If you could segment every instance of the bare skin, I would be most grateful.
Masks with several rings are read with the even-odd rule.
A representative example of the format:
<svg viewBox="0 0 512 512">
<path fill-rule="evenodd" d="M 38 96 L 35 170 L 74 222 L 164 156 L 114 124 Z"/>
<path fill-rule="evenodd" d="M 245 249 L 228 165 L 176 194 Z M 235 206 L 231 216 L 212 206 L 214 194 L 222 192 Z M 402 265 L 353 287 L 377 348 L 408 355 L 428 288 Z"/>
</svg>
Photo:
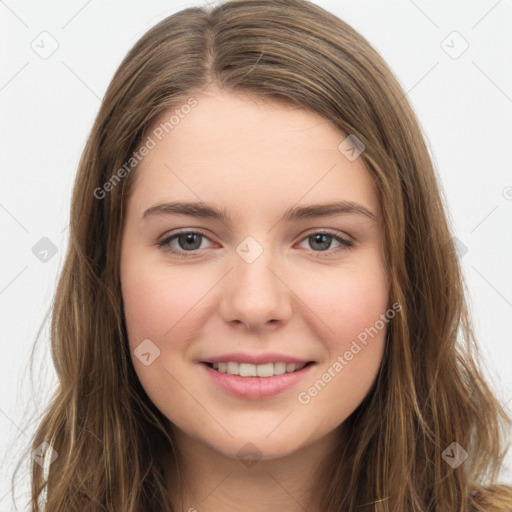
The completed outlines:
<svg viewBox="0 0 512 512">
<path fill-rule="evenodd" d="M 128 204 L 121 254 L 121 281 L 127 328 L 134 367 L 147 395 L 172 424 L 185 464 L 187 490 L 181 495 L 175 482 L 169 482 L 169 489 L 178 510 L 203 512 L 266 511 L 303 512 L 313 496 L 313 472 L 332 451 L 341 424 L 359 405 L 372 387 L 384 352 L 389 285 L 384 269 L 383 237 L 378 197 L 372 179 L 361 158 L 351 161 L 337 147 L 347 137 L 321 116 L 300 109 L 212 88 L 195 96 L 199 103 L 151 150 L 138 167 L 134 191 Z M 205 362 L 214 357 L 241 352 L 252 355 L 276 353 L 312 362 L 304 376 L 290 387 L 273 396 L 256 399 L 234 395 L 216 385 Z M 225 210 L 230 221 L 165 213 L 142 216 L 151 206 L 172 201 L 204 202 Z M 360 206 L 327 216 L 286 220 L 282 216 L 290 208 L 343 200 Z M 161 353 L 147 366 L 133 352 L 146 339 Z M 376 324 L 380 328 L 363 343 L 361 333 Z M 196 238 L 170 237 L 179 232 L 196 233 Z M 243 255 L 258 256 L 249 262 Z"/>
</svg>

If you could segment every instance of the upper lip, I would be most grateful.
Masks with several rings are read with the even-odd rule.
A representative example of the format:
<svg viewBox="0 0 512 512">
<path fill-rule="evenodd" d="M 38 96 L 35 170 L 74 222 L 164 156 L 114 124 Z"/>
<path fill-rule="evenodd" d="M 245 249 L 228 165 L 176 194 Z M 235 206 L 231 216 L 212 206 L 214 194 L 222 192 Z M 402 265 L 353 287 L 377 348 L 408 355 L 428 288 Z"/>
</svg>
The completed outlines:
<svg viewBox="0 0 512 512">
<path fill-rule="evenodd" d="M 232 353 L 208 358 L 203 361 L 208 363 L 231 362 L 245 363 L 257 365 L 279 362 L 301 364 L 311 362 L 309 359 L 302 359 L 282 354 L 274 353 L 255 354 L 237 353 Z"/>
</svg>

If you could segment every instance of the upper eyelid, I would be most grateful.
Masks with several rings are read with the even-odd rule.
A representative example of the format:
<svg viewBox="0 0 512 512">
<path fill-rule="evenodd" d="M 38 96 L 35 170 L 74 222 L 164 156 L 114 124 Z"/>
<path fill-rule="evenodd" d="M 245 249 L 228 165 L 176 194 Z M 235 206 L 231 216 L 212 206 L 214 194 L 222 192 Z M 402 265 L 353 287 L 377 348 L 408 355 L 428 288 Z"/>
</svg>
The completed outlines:
<svg viewBox="0 0 512 512">
<path fill-rule="evenodd" d="M 202 236 L 209 239 L 211 242 L 211 238 L 207 233 L 203 232 L 200 228 L 191 228 L 189 229 L 181 229 L 175 232 L 168 232 L 161 237 L 160 236 L 159 241 L 165 241 L 171 238 L 184 234 L 194 233 Z"/>
</svg>

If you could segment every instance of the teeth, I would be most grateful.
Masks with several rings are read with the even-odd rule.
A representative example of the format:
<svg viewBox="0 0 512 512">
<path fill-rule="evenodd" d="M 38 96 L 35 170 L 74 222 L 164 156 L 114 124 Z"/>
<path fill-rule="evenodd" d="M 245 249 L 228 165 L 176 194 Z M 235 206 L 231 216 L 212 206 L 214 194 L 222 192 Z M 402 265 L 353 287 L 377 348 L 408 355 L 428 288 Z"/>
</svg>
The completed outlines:
<svg viewBox="0 0 512 512">
<path fill-rule="evenodd" d="M 288 363 L 286 366 L 286 372 L 292 372 L 296 369 L 296 365 L 292 363 Z"/>
<path fill-rule="evenodd" d="M 227 362 L 227 373 L 233 375 L 239 374 L 239 364 L 235 362 Z"/>
<path fill-rule="evenodd" d="M 282 362 L 276 362 L 278 363 L 274 363 L 274 374 L 276 375 L 280 375 L 286 373 L 286 370 L 287 364 Z"/>
<path fill-rule="evenodd" d="M 256 365 L 248 365 L 246 366 L 251 366 L 255 368 L 257 376 L 262 377 L 270 377 L 274 375 L 274 364 L 272 363 L 269 363 L 261 365 L 254 366 Z M 243 376 L 242 372 L 239 374 Z"/>
<path fill-rule="evenodd" d="M 212 363 L 213 368 L 221 373 L 225 373 L 233 375 L 238 375 L 244 377 L 271 377 L 275 375 L 281 375 L 285 373 L 290 373 L 302 369 L 307 363 L 297 364 L 280 362 L 257 365 L 229 361 L 227 362 Z"/>
<path fill-rule="evenodd" d="M 257 376 L 257 368 L 255 365 L 242 363 L 244 364 L 231 363 L 227 363 L 229 364 L 227 365 L 232 364 L 232 371 L 228 373 L 230 373 L 234 375 L 238 373 L 240 376 L 244 377 L 248 377 L 252 376 L 253 377 Z M 238 368 L 235 367 L 238 366 Z"/>
</svg>

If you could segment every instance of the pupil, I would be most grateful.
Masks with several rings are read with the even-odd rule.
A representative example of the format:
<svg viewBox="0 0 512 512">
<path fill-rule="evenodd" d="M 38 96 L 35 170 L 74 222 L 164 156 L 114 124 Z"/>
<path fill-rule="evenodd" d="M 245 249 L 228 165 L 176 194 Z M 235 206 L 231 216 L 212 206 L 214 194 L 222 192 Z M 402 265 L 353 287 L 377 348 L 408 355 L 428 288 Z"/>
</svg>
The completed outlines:
<svg viewBox="0 0 512 512">
<path fill-rule="evenodd" d="M 328 249 L 329 245 L 330 245 L 329 241 L 325 241 L 325 239 L 329 239 L 331 235 L 321 234 L 317 234 L 312 236 L 313 240 L 313 244 L 314 243 L 320 242 L 319 243 L 324 246 L 319 248 L 323 249 Z"/>
<path fill-rule="evenodd" d="M 200 238 L 198 237 L 202 236 L 194 233 L 187 233 L 189 234 L 182 235 L 180 238 L 180 244 L 183 248 L 183 241 L 185 245 L 189 243 L 190 243 L 194 244 L 194 239 L 195 237 Z M 195 242 L 195 247 L 192 247 L 192 249 L 197 249 L 200 245 L 200 241 L 198 244 L 196 239 Z"/>
</svg>

